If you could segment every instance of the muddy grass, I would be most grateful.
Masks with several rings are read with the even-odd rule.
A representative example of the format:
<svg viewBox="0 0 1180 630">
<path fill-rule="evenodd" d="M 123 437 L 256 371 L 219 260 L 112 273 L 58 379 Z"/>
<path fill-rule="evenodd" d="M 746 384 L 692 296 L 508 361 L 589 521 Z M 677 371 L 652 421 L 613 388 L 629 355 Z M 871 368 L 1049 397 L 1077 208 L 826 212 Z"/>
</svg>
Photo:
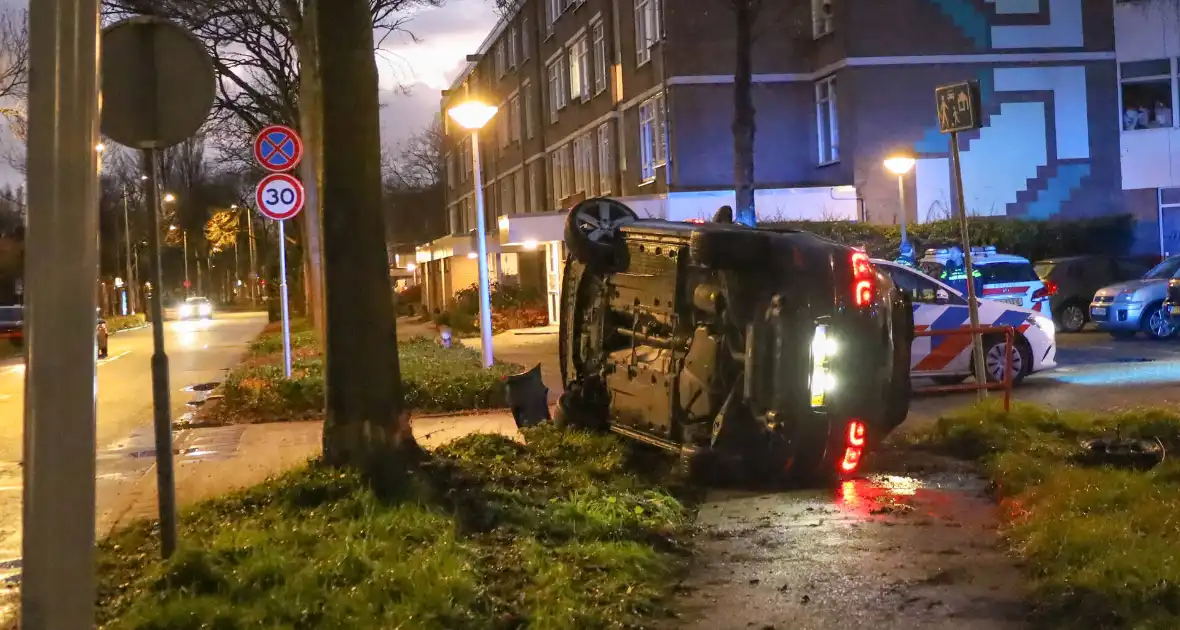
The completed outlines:
<svg viewBox="0 0 1180 630">
<path fill-rule="evenodd" d="M 1005 533 L 1009 547 L 1027 563 L 1040 623 L 1059 628 L 1180 628 L 1180 515 L 1180 459 L 1173 454 L 1153 470 L 1139 471 L 1082 463 L 1082 442 L 1094 438 L 1116 436 L 1158 439 L 1169 453 L 1180 453 L 1180 414 L 1159 410 L 1144 410 L 1115 414 L 1064 413 L 1029 405 L 1018 405 L 1007 415 L 995 406 L 984 406 L 943 417 L 934 427 L 908 437 L 911 444 L 978 462 L 994 483 L 1005 519 Z"/>
</svg>

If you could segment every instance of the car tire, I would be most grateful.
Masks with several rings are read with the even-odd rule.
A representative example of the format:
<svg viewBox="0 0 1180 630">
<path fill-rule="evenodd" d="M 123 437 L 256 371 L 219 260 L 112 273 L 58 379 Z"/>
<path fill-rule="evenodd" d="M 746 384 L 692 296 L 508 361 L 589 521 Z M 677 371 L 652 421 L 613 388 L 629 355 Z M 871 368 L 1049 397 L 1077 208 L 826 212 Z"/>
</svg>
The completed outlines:
<svg viewBox="0 0 1180 630">
<path fill-rule="evenodd" d="M 603 431 L 608 428 L 607 413 L 605 408 L 585 399 L 577 388 L 562 394 L 558 399 L 552 421 L 554 426 L 560 429 L 573 429 L 591 431 Z"/>
<path fill-rule="evenodd" d="M 1002 382 L 1003 376 L 1003 361 L 1006 344 L 1006 338 L 1002 336 L 990 336 L 983 339 L 985 362 L 985 369 L 987 373 L 987 382 L 992 383 Z M 1012 376 L 1012 385 L 1019 385 L 1031 371 L 1031 350 L 1023 337 L 1018 336 L 1014 341 L 1013 353 L 1014 369 Z M 972 357 L 972 365 L 974 365 L 974 357 Z"/>
<path fill-rule="evenodd" d="M 574 206 L 569 212 L 566 219 L 564 237 L 571 257 L 596 271 L 607 271 L 616 268 L 619 264 L 623 241 L 619 232 L 620 228 L 639 219 L 636 213 L 626 205 L 613 199 L 597 197 L 585 200 Z"/>
<path fill-rule="evenodd" d="M 1082 331 L 1087 321 L 1087 317 L 1086 308 L 1077 303 L 1067 303 L 1055 313 L 1055 318 L 1059 331 L 1071 333 L 1076 333 Z"/>
<path fill-rule="evenodd" d="M 1177 330 L 1163 310 L 1161 304 L 1156 304 L 1148 307 L 1141 319 L 1141 324 L 1143 331 L 1150 339 L 1158 341 L 1167 340 L 1176 336 Z"/>
</svg>

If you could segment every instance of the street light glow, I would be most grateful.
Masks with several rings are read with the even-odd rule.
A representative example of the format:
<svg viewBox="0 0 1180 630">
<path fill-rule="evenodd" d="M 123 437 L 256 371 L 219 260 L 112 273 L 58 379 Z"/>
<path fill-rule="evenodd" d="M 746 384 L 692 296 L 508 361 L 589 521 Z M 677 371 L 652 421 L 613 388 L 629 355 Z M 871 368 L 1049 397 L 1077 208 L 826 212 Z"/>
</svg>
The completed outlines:
<svg viewBox="0 0 1180 630">
<path fill-rule="evenodd" d="M 100 153 L 101 153 L 106 150 L 105 149 L 105 144 L 101 143 L 99 143 L 95 146 L 95 150 Z"/>
<path fill-rule="evenodd" d="M 164 195 L 163 201 L 169 203 L 176 201 L 176 199 L 175 195 L 171 193 L 168 193 Z"/>
<path fill-rule="evenodd" d="M 467 130 L 476 131 L 483 128 L 487 123 L 498 111 L 497 106 L 488 105 L 479 101 L 469 101 L 448 109 L 448 114 L 454 121 Z"/>
<path fill-rule="evenodd" d="M 892 173 L 899 176 L 909 173 L 914 167 L 916 162 L 914 158 L 909 156 L 897 155 L 899 156 L 892 156 L 884 160 L 884 166 Z"/>
<path fill-rule="evenodd" d="M 169 227 L 169 231 L 174 231 L 178 229 L 179 228 L 175 225 L 170 225 Z"/>
</svg>

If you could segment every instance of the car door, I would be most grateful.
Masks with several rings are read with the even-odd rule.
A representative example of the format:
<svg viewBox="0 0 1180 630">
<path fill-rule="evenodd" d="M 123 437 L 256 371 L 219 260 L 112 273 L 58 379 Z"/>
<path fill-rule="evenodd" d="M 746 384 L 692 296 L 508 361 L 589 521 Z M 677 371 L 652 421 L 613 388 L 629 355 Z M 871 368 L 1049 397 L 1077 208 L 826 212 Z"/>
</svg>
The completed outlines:
<svg viewBox="0 0 1180 630">
<path fill-rule="evenodd" d="M 913 304 L 915 333 L 928 331 L 953 330 L 969 324 L 969 314 L 966 302 L 960 295 L 921 273 L 900 266 L 888 265 L 887 269 L 896 285 L 908 294 Z M 916 334 L 911 349 L 911 375 L 918 376 L 970 373 L 970 344 L 972 338 L 968 335 L 928 335 Z"/>
</svg>

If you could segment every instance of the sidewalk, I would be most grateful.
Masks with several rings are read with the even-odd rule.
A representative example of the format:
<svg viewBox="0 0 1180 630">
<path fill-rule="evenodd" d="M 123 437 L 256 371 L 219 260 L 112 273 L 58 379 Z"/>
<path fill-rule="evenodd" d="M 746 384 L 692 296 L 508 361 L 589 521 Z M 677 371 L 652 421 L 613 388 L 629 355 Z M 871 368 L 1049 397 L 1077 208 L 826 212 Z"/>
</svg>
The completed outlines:
<svg viewBox="0 0 1180 630">
<path fill-rule="evenodd" d="M 200 501 L 256 485 L 270 477 L 298 467 L 322 452 L 322 421 L 306 421 L 192 429 L 179 433 L 175 442 L 176 452 L 175 482 L 178 507 L 183 508 Z M 497 433 L 518 439 L 519 434 L 510 412 L 495 412 L 475 415 L 426 417 L 413 421 L 413 433 L 422 446 L 432 449 L 471 433 Z M 105 537 L 119 527 L 143 518 L 156 518 L 158 513 L 155 466 L 134 479 L 126 479 L 112 495 L 97 524 L 99 538 Z"/>
<path fill-rule="evenodd" d="M 540 362 L 543 382 L 549 390 L 549 402 L 554 404 L 563 390 L 558 352 L 558 332 L 556 325 L 537 328 L 514 330 L 492 336 L 493 354 L 497 361 L 519 364 L 529 370 Z M 482 351 L 482 343 L 479 337 L 462 340 L 463 345 L 478 351 Z"/>
</svg>

